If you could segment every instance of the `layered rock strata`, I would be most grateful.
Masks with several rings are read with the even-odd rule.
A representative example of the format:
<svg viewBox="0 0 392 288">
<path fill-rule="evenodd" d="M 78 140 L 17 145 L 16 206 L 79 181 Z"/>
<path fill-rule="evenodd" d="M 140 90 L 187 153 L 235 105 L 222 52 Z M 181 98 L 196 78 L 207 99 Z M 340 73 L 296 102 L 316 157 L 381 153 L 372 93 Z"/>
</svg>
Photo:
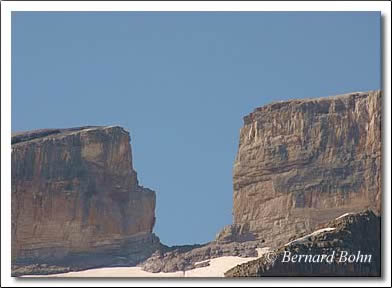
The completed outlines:
<svg viewBox="0 0 392 288">
<path fill-rule="evenodd" d="M 258 259 L 236 266 L 225 273 L 225 277 L 252 277 L 275 276 L 372 276 L 381 277 L 381 217 L 375 215 L 371 210 L 358 213 L 350 214 L 345 214 L 320 227 L 314 232 L 308 235 L 303 235 L 281 247 L 262 256 Z"/>
<path fill-rule="evenodd" d="M 92 265 L 108 265 L 113 259 L 106 258 L 102 255 L 129 256 L 125 262 L 134 264 L 148 257 L 159 244 L 159 240 L 152 232 L 155 221 L 155 192 L 138 184 L 137 175 L 133 167 L 129 133 L 117 126 L 101 127 L 92 126 L 68 129 L 48 129 L 14 134 L 12 138 L 12 259 L 15 269 L 22 265 L 45 263 L 55 265 L 78 262 L 82 256 L 84 264 L 95 257 L 102 260 L 90 261 Z"/>
<path fill-rule="evenodd" d="M 356 212 L 369 208 L 379 215 L 381 211 L 381 108 L 382 103 L 380 91 L 370 91 L 316 99 L 281 101 L 258 108 L 244 118 L 244 125 L 240 132 L 239 146 L 233 170 L 233 207 L 234 225 L 222 231 L 220 236 L 227 239 L 255 238 L 265 240 L 265 246 L 279 246 L 298 233 L 311 232 L 317 226 L 347 212 Z"/>
</svg>

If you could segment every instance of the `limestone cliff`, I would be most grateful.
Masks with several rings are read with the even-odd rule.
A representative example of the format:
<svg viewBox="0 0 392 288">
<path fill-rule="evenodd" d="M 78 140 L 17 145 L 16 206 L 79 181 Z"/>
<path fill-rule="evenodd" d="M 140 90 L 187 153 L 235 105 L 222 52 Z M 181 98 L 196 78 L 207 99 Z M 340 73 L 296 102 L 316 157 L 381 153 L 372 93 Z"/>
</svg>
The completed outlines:
<svg viewBox="0 0 392 288">
<path fill-rule="evenodd" d="M 371 91 L 316 99 L 294 100 L 277 102 L 257 109 L 244 118 L 244 125 L 240 132 L 239 146 L 233 170 L 234 201 L 233 206 L 234 226 L 224 231 L 234 231 L 240 236 L 246 235 L 265 240 L 265 245 L 277 246 L 284 243 L 293 235 L 304 232 L 310 232 L 318 225 L 347 212 L 354 212 L 369 208 L 379 214 L 381 209 L 381 91 Z M 230 235 L 224 235 L 228 240 Z"/>
<path fill-rule="evenodd" d="M 70 129 L 49 129 L 15 134 L 12 138 L 12 255 L 13 263 L 61 263 L 61 260 L 77 255 L 92 255 L 108 251 L 111 255 L 122 254 L 142 249 L 160 242 L 152 233 L 155 220 L 155 192 L 138 184 L 137 175 L 132 165 L 132 156 L 129 133 L 117 126 L 103 127 L 94 127 L 90 126 Z"/>
</svg>

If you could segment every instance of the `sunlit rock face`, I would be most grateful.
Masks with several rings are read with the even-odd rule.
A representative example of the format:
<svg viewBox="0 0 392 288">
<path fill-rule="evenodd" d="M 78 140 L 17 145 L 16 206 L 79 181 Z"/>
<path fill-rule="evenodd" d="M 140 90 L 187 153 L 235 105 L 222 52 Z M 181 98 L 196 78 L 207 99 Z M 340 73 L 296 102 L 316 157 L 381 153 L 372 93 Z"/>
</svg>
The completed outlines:
<svg viewBox="0 0 392 288">
<path fill-rule="evenodd" d="M 49 129 L 29 132 L 15 133 L 12 138 L 12 258 L 14 263 L 49 261 L 57 263 L 63 258 L 80 253 L 86 255 L 108 251 L 113 254 L 122 249 L 135 250 L 160 241 L 151 233 L 155 222 L 155 192 L 138 184 L 137 175 L 132 166 L 132 157 L 129 132 L 118 126 L 102 127 L 90 127 L 67 129 Z"/>
<path fill-rule="evenodd" d="M 235 161 L 233 172 L 234 199 L 233 210 L 235 230 L 237 234 L 253 234 L 255 238 L 265 240 L 265 245 L 277 246 L 284 243 L 295 234 L 312 231 L 314 227 L 347 212 L 354 212 L 369 208 L 377 214 L 381 212 L 381 112 L 382 100 L 380 91 L 369 91 L 316 99 L 294 100 L 278 102 L 258 108 L 244 118 L 244 125 L 241 130 L 238 152 Z"/>
</svg>

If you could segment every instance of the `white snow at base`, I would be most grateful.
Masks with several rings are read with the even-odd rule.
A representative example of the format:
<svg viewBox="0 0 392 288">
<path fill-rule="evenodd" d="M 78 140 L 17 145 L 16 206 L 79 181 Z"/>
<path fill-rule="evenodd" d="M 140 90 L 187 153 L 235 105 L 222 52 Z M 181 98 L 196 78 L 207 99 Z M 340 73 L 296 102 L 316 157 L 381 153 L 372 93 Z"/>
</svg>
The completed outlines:
<svg viewBox="0 0 392 288">
<path fill-rule="evenodd" d="M 258 257 L 247 257 L 227 256 L 210 259 L 195 263 L 198 264 L 209 261 L 209 266 L 197 268 L 186 271 L 180 271 L 169 273 L 160 272 L 158 273 L 154 273 L 143 271 L 141 267 L 115 267 L 91 269 L 82 271 L 48 275 L 26 275 L 21 277 L 224 277 L 224 273 L 230 269 L 236 266 L 256 259 L 270 250 L 269 246 L 264 248 L 257 248 Z"/>
</svg>

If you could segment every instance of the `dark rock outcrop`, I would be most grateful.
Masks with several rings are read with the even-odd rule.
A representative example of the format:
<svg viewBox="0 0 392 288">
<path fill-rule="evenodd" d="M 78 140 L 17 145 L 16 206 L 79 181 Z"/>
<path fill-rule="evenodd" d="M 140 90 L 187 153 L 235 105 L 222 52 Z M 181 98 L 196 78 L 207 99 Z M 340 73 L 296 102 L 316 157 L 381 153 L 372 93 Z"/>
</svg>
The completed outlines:
<svg viewBox="0 0 392 288">
<path fill-rule="evenodd" d="M 381 229 L 380 216 L 376 216 L 371 210 L 354 214 L 348 214 L 333 220 L 320 228 L 324 228 L 307 235 L 302 235 L 298 238 L 277 249 L 271 253 L 265 254 L 256 260 L 239 265 L 231 269 L 225 273 L 225 277 L 249 277 L 274 276 L 381 276 Z M 322 255 L 328 255 L 324 259 Z"/>
<path fill-rule="evenodd" d="M 138 184 L 137 175 L 132 166 L 132 157 L 129 133 L 117 126 L 101 127 L 89 126 L 69 129 L 48 129 L 14 134 L 12 138 L 12 254 L 13 272 L 33 265 L 31 271 L 36 271 L 38 267 L 44 268 L 61 266 L 65 269 L 78 269 L 123 263 L 135 265 L 149 256 L 160 246 L 159 240 L 152 232 L 155 221 L 155 192 Z"/>
<path fill-rule="evenodd" d="M 265 240 L 265 245 L 276 247 L 284 243 L 291 237 L 299 233 L 310 233 L 317 226 L 347 212 L 357 212 L 369 208 L 379 215 L 381 210 L 381 91 L 369 91 L 316 99 L 293 100 L 274 103 L 257 109 L 244 118 L 244 125 L 240 132 L 239 147 L 233 170 L 233 206 L 234 224 L 232 229 L 226 228 L 219 236 L 228 239 L 253 238 Z"/>
</svg>

